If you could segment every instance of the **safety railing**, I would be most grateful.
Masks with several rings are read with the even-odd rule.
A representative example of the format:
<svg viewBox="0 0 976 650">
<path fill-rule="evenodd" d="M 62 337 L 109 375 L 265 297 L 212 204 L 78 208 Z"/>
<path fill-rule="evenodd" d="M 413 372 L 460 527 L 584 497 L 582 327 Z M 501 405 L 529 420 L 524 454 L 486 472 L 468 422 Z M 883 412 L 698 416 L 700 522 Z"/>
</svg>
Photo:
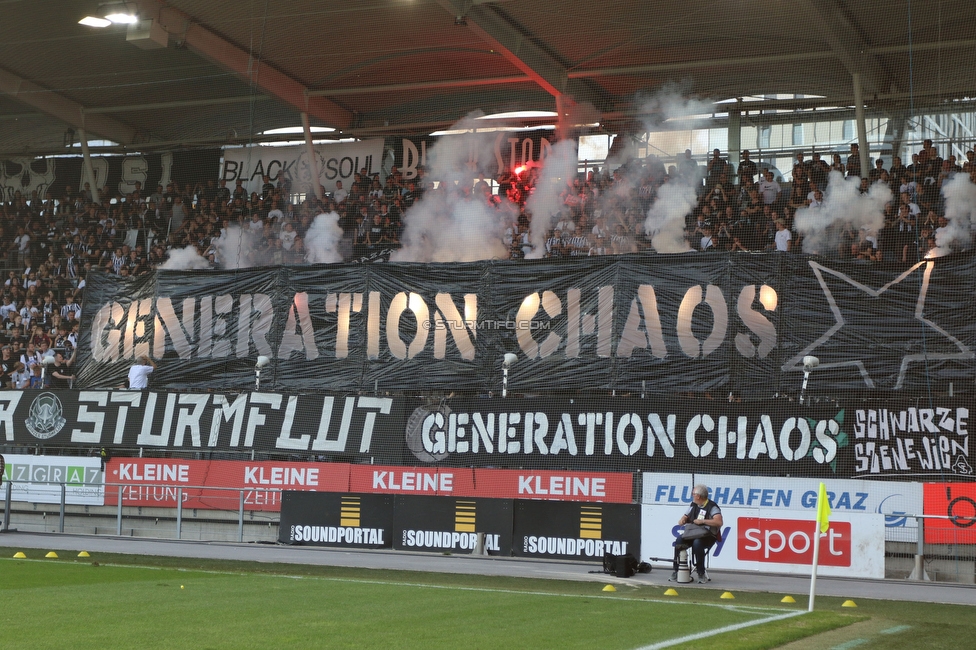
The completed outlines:
<svg viewBox="0 0 976 650">
<path fill-rule="evenodd" d="M 281 488 L 251 487 L 247 488 L 133 483 L 87 483 L 82 486 L 64 482 L 38 481 L 4 481 L 3 519 L 0 531 L 27 530 L 34 532 L 49 532 L 218 541 L 253 541 L 272 542 L 277 539 L 281 498 Z M 57 526 L 49 523 L 49 515 L 57 508 Z"/>
</svg>

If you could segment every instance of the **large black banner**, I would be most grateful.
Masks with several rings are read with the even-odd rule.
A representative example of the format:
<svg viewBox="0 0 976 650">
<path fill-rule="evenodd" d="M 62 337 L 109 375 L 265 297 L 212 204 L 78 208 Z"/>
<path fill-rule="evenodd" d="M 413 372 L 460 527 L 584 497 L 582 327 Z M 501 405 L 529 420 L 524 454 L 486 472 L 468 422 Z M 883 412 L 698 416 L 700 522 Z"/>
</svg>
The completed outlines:
<svg viewBox="0 0 976 650">
<path fill-rule="evenodd" d="M 786 476 L 848 477 L 852 467 L 849 428 L 843 407 L 802 407 L 785 399 L 743 404 L 704 400 L 614 399 L 563 399 L 490 399 L 449 400 L 440 405 L 418 405 L 409 416 L 404 436 L 409 455 L 422 462 L 446 465 L 595 470 L 645 470 Z"/>
<path fill-rule="evenodd" d="M 236 394 L 139 391 L 0 391 L 0 444 L 19 446 L 81 447 L 85 448 L 118 447 L 168 451 L 257 451 L 287 454 L 302 458 L 321 457 L 326 459 L 370 461 L 376 452 L 385 454 L 382 462 L 399 463 L 401 442 L 396 438 L 379 440 L 402 429 L 404 401 L 386 397 L 342 395 L 303 395 L 257 392 Z"/>
<path fill-rule="evenodd" d="M 486 467 L 524 469 L 704 473 L 733 475 L 905 479 L 934 476 L 943 481 L 973 481 L 976 455 L 969 442 L 970 402 L 957 399 L 892 400 L 804 406 L 786 399 L 736 403 L 678 398 L 452 398 L 433 402 L 417 398 L 339 394 L 226 393 L 86 390 L 78 391 L 0 391 L 0 443 L 13 447 L 138 448 L 159 451 L 229 451 L 286 454 L 295 458 L 427 467 Z"/>
<path fill-rule="evenodd" d="M 640 558 L 641 513 L 639 504 L 588 504 L 541 501 L 516 500 L 513 537 L 513 555 L 525 557 L 540 557 L 592 561 L 602 561 L 604 554 L 621 555 L 630 554 Z"/>
<path fill-rule="evenodd" d="M 160 361 L 152 386 L 179 389 L 246 389 L 253 384 L 256 357 L 269 356 L 272 364 L 261 372 L 262 385 L 273 390 L 418 391 L 437 389 L 484 394 L 501 391 L 504 354 L 517 355 L 507 380 L 511 392 L 606 390 L 655 393 L 732 391 L 754 397 L 798 392 L 807 354 L 820 359 L 810 378 L 811 392 L 926 389 L 973 380 L 976 321 L 971 295 L 976 273 L 973 255 L 963 255 L 924 261 L 900 273 L 862 264 L 831 264 L 803 255 L 687 255 L 585 257 L 564 262 L 337 265 L 265 268 L 227 272 L 161 272 L 132 279 L 93 273 L 86 288 L 80 356 L 80 385 L 101 388 L 121 385 L 133 360 L 146 354 Z"/>
<path fill-rule="evenodd" d="M 182 185 L 217 178 L 221 149 L 211 149 L 151 154 L 134 154 L 122 156 L 91 156 L 96 188 L 108 195 L 132 193 L 139 182 L 144 199 L 157 190 L 157 184 L 167 185 L 171 180 Z M 0 159 L 0 201 L 12 201 L 18 192 L 29 200 L 34 191 L 42 200 L 48 191 L 59 200 L 70 186 L 74 193 L 83 188 L 85 182 L 81 155 L 75 157 L 53 158 L 11 157 Z"/>
<path fill-rule="evenodd" d="M 393 540 L 394 500 L 392 495 L 351 494 L 285 491 L 282 499 L 278 542 L 288 544 L 362 548 L 390 548 Z"/>
<path fill-rule="evenodd" d="M 427 154 L 436 146 L 438 155 L 458 159 L 467 156 L 466 168 L 479 170 L 487 177 L 497 177 L 501 171 L 514 169 L 543 161 L 551 152 L 552 146 L 556 141 L 552 132 L 530 132 L 500 131 L 495 134 L 491 147 L 486 149 L 482 137 L 473 137 L 467 134 L 436 137 L 387 138 L 386 144 L 393 154 L 393 163 L 401 172 L 405 183 L 418 180 L 418 167 L 430 168 L 431 164 Z"/>
<path fill-rule="evenodd" d="M 512 499 L 460 498 L 436 496 L 414 496 L 396 495 L 394 509 L 394 549 L 462 554 L 472 554 L 477 548 L 477 534 L 483 533 L 485 552 L 490 555 L 510 556 L 512 551 L 513 508 L 514 503 Z"/>
</svg>

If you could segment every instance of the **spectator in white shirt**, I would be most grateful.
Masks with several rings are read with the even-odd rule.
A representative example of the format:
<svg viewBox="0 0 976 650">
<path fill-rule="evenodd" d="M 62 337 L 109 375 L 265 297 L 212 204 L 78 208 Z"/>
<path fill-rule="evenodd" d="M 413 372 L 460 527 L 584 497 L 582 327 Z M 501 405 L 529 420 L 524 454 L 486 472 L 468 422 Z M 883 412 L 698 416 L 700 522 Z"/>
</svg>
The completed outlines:
<svg viewBox="0 0 976 650">
<path fill-rule="evenodd" d="M 759 183 L 759 192 L 765 205 L 773 205 L 778 198 L 782 190 L 779 184 L 774 180 L 773 173 L 767 170 L 763 178 Z"/>
<path fill-rule="evenodd" d="M 156 369 L 156 365 L 148 356 L 143 356 L 138 359 L 136 364 L 131 367 L 128 374 L 128 379 L 129 389 L 134 390 L 139 390 L 148 388 L 148 376 Z"/>
<path fill-rule="evenodd" d="M 336 185 L 336 189 L 333 193 L 333 197 L 336 203 L 340 204 L 344 202 L 348 196 L 348 192 L 342 187 L 342 182 L 337 180 Z"/>
</svg>

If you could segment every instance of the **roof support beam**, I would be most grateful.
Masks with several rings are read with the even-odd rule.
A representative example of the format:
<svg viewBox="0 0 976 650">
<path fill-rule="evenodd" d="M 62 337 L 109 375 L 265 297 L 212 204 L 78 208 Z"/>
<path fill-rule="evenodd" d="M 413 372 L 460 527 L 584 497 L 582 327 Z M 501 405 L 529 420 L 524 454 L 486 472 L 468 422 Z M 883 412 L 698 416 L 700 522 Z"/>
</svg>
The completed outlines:
<svg viewBox="0 0 976 650">
<path fill-rule="evenodd" d="M 179 39 L 187 46 L 208 59 L 241 76 L 248 82 L 296 108 L 300 112 L 305 112 L 328 125 L 341 129 L 349 128 L 353 121 L 353 113 L 326 98 L 309 96 L 307 88 L 297 80 L 257 59 L 250 53 L 204 27 L 187 14 L 174 7 L 162 5 L 158 0 L 148 0 L 142 4 L 147 12 L 158 17 L 159 22 L 168 33 Z"/>
<path fill-rule="evenodd" d="M 604 103 L 598 94 L 585 84 L 570 82 L 567 67 L 532 39 L 530 35 L 489 4 L 481 4 L 463 0 L 438 0 L 439 4 L 457 18 L 459 24 L 463 24 L 524 73 L 553 97 L 563 97 L 567 95 L 575 101 L 588 101 L 596 105 Z"/>
<path fill-rule="evenodd" d="M 253 96 L 229 97 L 222 98 L 191 100 L 180 100 L 165 102 L 105 107 L 91 107 L 83 109 L 86 115 L 155 110 L 231 104 L 242 103 L 248 103 L 252 101 L 266 101 L 272 98 L 266 95 L 257 95 Z"/>
<path fill-rule="evenodd" d="M 137 130 L 110 117 L 104 116 L 87 116 L 83 105 L 3 69 L 0 69 L 0 92 L 31 106 L 78 129 L 84 129 L 102 137 L 121 144 L 134 144 L 137 137 Z"/>
<path fill-rule="evenodd" d="M 575 70 L 568 72 L 568 78 L 573 79 L 591 78 L 620 75 L 630 75 L 720 67 L 724 68 L 749 65 L 772 64 L 827 59 L 832 59 L 836 57 L 835 53 L 828 51 L 810 52 L 763 56 L 741 57 L 728 57 L 720 59 L 671 62 L 608 68 L 599 68 Z"/>
<path fill-rule="evenodd" d="M 846 15 L 842 6 L 835 0 L 803 0 L 809 14 L 821 27 L 818 31 L 824 38 L 842 63 L 852 75 L 860 74 L 860 85 L 867 94 L 874 95 L 886 92 L 897 92 L 897 87 L 892 80 L 889 86 L 888 82 L 890 78 L 875 55 L 868 53 L 869 44 L 853 22 Z"/>
<path fill-rule="evenodd" d="M 522 75 L 501 77 L 447 80 L 381 85 L 325 89 L 311 90 L 307 93 L 310 97 L 321 96 L 332 96 L 355 95 L 382 93 L 391 93 L 409 91 L 477 87 L 491 85 L 505 85 L 523 83 L 530 83 L 534 81 L 531 77 Z"/>
</svg>

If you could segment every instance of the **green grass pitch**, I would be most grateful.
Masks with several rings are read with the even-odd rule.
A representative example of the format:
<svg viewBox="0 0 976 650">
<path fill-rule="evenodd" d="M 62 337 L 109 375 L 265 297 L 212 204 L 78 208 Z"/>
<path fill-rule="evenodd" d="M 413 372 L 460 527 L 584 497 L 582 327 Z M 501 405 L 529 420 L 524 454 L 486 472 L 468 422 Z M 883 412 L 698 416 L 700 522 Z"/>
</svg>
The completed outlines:
<svg viewBox="0 0 976 650">
<path fill-rule="evenodd" d="M 682 588 L 680 597 L 667 599 L 661 586 L 619 586 L 616 593 L 601 592 L 602 583 L 399 572 L 99 554 L 83 560 L 63 552 L 61 560 L 9 559 L 15 550 L 0 549 L 0 648 L 281 648 L 643 648 L 731 626 L 748 626 L 677 646 L 691 648 L 771 648 L 867 619 L 865 608 L 845 613 L 831 599 L 823 599 L 824 611 L 763 622 L 804 608 L 802 602 L 787 608 L 772 594 L 741 594 L 729 605 L 715 590 Z M 883 647 L 891 647 L 899 635 L 889 635 Z M 31 558 L 41 558 L 44 553 L 27 551 Z"/>
</svg>

